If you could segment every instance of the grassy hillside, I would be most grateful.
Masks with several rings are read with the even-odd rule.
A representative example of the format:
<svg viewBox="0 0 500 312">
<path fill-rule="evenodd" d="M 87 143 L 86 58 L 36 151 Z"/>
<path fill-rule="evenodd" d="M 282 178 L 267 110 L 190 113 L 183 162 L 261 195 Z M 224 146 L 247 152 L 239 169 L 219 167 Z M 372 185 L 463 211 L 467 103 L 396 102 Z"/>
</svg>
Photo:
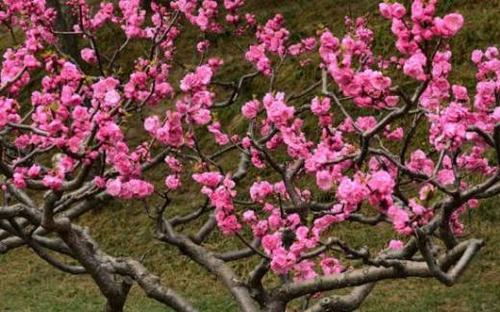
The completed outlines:
<svg viewBox="0 0 500 312">
<path fill-rule="evenodd" d="M 458 311 L 500 311 L 500 248 L 500 233 L 498 229 L 500 222 L 499 198 L 488 202 L 467 216 L 467 232 L 486 239 L 486 246 L 480 253 L 458 284 L 450 289 L 432 280 L 410 279 L 406 281 L 384 282 L 376 287 L 361 311 Z M 186 258 L 180 258 L 178 251 L 160 244 L 154 241 L 151 224 L 140 205 L 127 201 L 106 206 L 80 220 L 81 224 L 88 225 L 93 235 L 106 251 L 114 255 L 128 255 L 139 258 L 145 255 L 145 265 L 160 276 L 168 284 L 175 284 L 177 289 L 194 300 L 200 311 L 237 311 L 224 289 L 210 276 Z M 104 301 L 99 295 L 98 289 L 88 277 L 60 273 L 35 256 L 27 249 L 21 248 L 6 255 L 0 255 L 0 311 L 72 311 L 77 312 L 100 311 Z M 379 24 L 376 15 L 378 1 L 368 0 L 246 0 L 253 8 L 268 17 L 277 12 L 284 13 L 288 29 L 300 35 L 310 34 L 320 27 L 326 26 L 338 33 L 342 31 L 343 16 L 350 13 L 355 16 L 369 13 L 373 15 L 372 24 L 377 31 L 389 28 L 387 23 Z M 474 83 L 469 60 L 472 49 L 500 43 L 500 0 L 442 0 L 442 10 L 460 11 L 466 18 L 466 27 L 454 41 L 454 78 L 470 86 Z M 381 226 L 371 230 L 360 229 L 352 233 L 340 228 L 339 236 L 353 240 L 359 247 L 368 242 L 384 245 L 391 235 L 387 227 Z M 126 311 L 165 311 L 164 307 L 145 297 L 140 289 L 134 288 L 126 304 Z M 377 47 L 380 51 L 392 49 L 386 32 L 376 37 Z M 292 72 L 280 84 L 296 83 L 300 78 L 299 74 Z M 227 62 L 227 70 L 230 74 L 242 66 L 237 62 Z M 221 244 L 215 233 L 208 244 Z M 237 264 L 242 271 L 249 264 Z M 223 122 L 228 123 L 224 118 L 228 112 L 220 115 Z M 177 208 L 182 209 L 181 202 Z"/>
</svg>

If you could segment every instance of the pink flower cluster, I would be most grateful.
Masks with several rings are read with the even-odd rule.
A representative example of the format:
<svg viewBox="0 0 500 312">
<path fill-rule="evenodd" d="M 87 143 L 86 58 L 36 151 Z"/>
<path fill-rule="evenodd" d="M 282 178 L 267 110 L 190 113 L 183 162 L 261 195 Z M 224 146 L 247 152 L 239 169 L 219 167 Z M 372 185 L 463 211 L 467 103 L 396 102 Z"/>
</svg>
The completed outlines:
<svg viewBox="0 0 500 312">
<path fill-rule="evenodd" d="M 268 135 L 271 127 L 275 127 L 279 132 L 272 136 L 266 144 L 267 149 L 273 150 L 284 144 L 287 148 L 289 155 L 295 158 L 307 158 L 310 154 L 309 150 L 312 144 L 306 138 L 302 130 L 303 122 L 300 118 L 295 118 L 295 108 L 286 104 L 285 100 L 285 95 L 282 91 L 275 94 L 271 93 L 266 94 L 263 99 L 262 104 L 266 113 L 265 119 L 261 128 L 261 135 Z M 256 117 L 261 105 L 260 101 L 254 100 L 245 104 L 242 108 L 243 113 L 247 118 L 252 119 Z M 250 143 L 246 148 L 250 148 L 254 165 L 258 167 L 262 167 L 260 152 L 252 148 Z"/>
<path fill-rule="evenodd" d="M 384 76 L 381 72 L 370 68 L 373 62 L 373 54 L 371 50 L 371 44 L 373 40 L 373 33 L 366 26 L 366 21 L 363 19 L 358 19 L 353 26 L 353 34 L 346 35 L 341 41 L 327 30 L 321 35 L 319 52 L 324 65 L 340 88 L 345 96 L 352 97 L 354 103 L 360 107 L 367 107 L 380 108 L 393 107 L 397 105 L 399 101 L 399 96 L 393 95 L 390 89 L 392 83 L 391 78 Z M 360 66 L 355 66 L 357 60 Z M 348 23 L 353 22 L 348 19 Z"/>
<path fill-rule="evenodd" d="M 245 55 L 245 58 L 250 62 L 254 64 L 259 71 L 266 75 L 272 75 L 272 62 L 266 54 L 267 53 L 281 57 L 284 57 L 287 51 L 286 45 L 289 35 L 288 30 L 283 27 L 283 16 L 279 14 L 266 22 L 265 26 L 259 26 L 256 35 L 258 42 L 259 43 L 251 45 Z M 308 50 L 311 47 L 311 40 L 306 41 Z M 300 46 L 299 51 L 300 49 L 304 46 Z"/>
<path fill-rule="evenodd" d="M 294 56 L 298 56 L 304 53 L 313 51 L 316 45 L 316 39 L 312 37 L 302 39 L 299 43 L 293 44 L 288 47 L 287 51 L 289 55 Z"/>
<path fill-rule="evenodd" d="M 264 45 L 251 45 L 245 55 L 245 58 L 250 62 L 256 66 L 257 70 L 265 75 L 270 76 L 272 73 L 272 64 L 271 60 L 267 57 L 265 47 Z"/>
<path fill-rule="evenodd" d="M 149 183 L 142 180 L 136 179 L 132 179 L 123 183 L 120 179 L 113 179 L 106 182 L 106 190 L 109 194 L 113 196 L 118 197 L 125 199 L 136 198 L 145 198 L 149 196 L 154 190 L 153 185 Z"/>
<path fill-rule="evenodd" d="M 201 89 L 207 86 L 210 82 L 213 76 L 213 72 L 212 68 L 208 65 L 204 65 L 197 68 L 195 72 L 187 74 L 180 82 L 180 87 L 182 91 L 187 92 Z"/>
<path fill-rule="evenodd" d="M 283 27 L 284 19 L 282 15 L 278 14 L 273 17 L 274 18 L 268 20 L 264 26 L 260 26 L 257 31 L 256 35 L 259 42 L 263 45 L 265 50 L 271 53 L 276 54 L 280 56 L 284 56 L 286 52 L 285 44 L 288 39 L 289 35 L 289 31 Z"/>
<path fill-rule="evenodd" d="M 226 235 L 232 235 L 240 231 L 242 227 L 234 213 L 234 208 L 233 199 L 236 195 L 235 186 L 235 182 L 228 176 L 224 177 L 218 172 L 204 172 L 200 174 L 193 174 L 192 177 L 197 183 L 203 185 L 202 192 L 204 194 L 210 199 L 210 203 L 215 207 L 215 216 L 219 229 Z"/>
<path fill-rule="evenodd" d="M 95 31 L 103 26 L 106 22 L 110 21 L 116 23 L 118 22 L 118 18 L 114 14 L 114 8 L 112 3 L 103 1 L 100 4 L 99 10 L 95 14 L 91 19 L 84 18 L 84 23 L 89 20 L 89 23 L 84 25 L 88 28 Z"/>
<path fill-rule="evenodd" d="M 198 27 L 203 31 L 219 32 L 222 30 L 222 26 L 216 21 L 216 19 L 218 12 L 218 2 L 211 0 L 205 0 L 201 1 L 201 5 L 198 7 L 198 1 L 194 0 L 177 0 L 170 3 L 172 8 L 179 11 L 183 13 L 188 20 L 194 25 Z"/>
<path fill-rule="evenodd" d="M 96 54 L 94 50 L 89 48 L 85 48 L 81 50 L 81 58 L 86 62 L 90 64 L 96 64 L 97 62 L 97 58 Z"/>
<path fill-rule="evenodd" d="M 246 103 L 242 106 L 241 111 L 244 117 L 248 119 L 252 119 L 256 118 L 261 106 L 261 105 L 260 101 L 256 100 L 253 100 Z"/>
<path fill-rule="evenodd" d="M 329 112 L 331 107 L 331 101 L 329 97 L 322 98 L 314 97 L 311 103 L 311 112 L 316 115 L 319 119 L 320 125 L 324 127 L 326 127 L 332 123 L 332 116 Z"/>
<path fill-rule="evenodd" d="M 168 64 L 154 65 L 149 62 L 141 59 L 136 66 L 135 71 L 130 75 L 130 79 L 124 86 L 124 93 L 126 98 L 130 100 L 135 100 L 147 105 L 153 106 L 170 97 L 173 96 L 174 92 L 172 87 L 168 81 L 170 71 Z M 152 83 L 153 88 L 149 87 Z"/>
<path fill-rule="evenodd" d="M 21 119 L 20 115 L 18 113 L 19 105 L 14 99 L 6 98 L 0 98 L 0 129 L 3 129 L 7 123 L 11 122 L 16 123 L 20 121 Z"/>
<path fill-rule="evenodd" d="M 2 68 L 0 72 L 0 88 L 10 84 L 9 91 L 14 94 L 16 94 L 29 82 L 30 78 L 29 72 L 41 66 L 40 62 L 36 58 L 34 54 L 36 50 L 31 51 L 26 48 L 20 48 L 17 50 L 7 49 L 3 55 Z"/>
<path fill-rule="evenodd" d="M 305 280 L 314 278 L 317 274 L 315 271 L 315 265 L 314 261 L 306 260 L 301 259 L 301 256 L 310 250 L 318 246 L 321 232 L 327 228 L 323 222 L 317 222 L 321 219 L 316 220 L 314 226 L 311 230 L 307 226 L 301 225 L 299 214 L 291 214 L 284 216 L 279 209 L 265 200 L 271 199 L 271 195 L 282 196 L 286 194 L 283 183 L 272 184 L 266 181 L 255 182 L 250 189 L 250 194 L 253 201 L 263 203 L 263 211 L 268 214 L 266 218 L 260 219 L 254 210 L 247 210 L 243 215 L 243 221 L 249 225 L 252 229 L 254 236 L 262 238 L 262 246 L 265 252 L 271 259 L 271 269 L 276 273 L 282 275 L 292 271 L 296 280 Z M 342 273 L 343 267 L 337 259 L 325 256 L 321 258 L 320 265 L 325 275 Z"/>
<path fill-rule="evenodd" d="M 123 22 L 122 27 L 125 33 L 128 38 L 138 38 L 145 37 L 146 33 L 142 26 L 145 21 L 146 11 L 141 9 L 141 0 L 119 0 L 119 6 L 122 12 L 124 21 Z"/>
<path fill-rule="evenodd" d="M 213 122 L 212 124 L 207 127 L 208 131 L 212 134 L 213 134 L 216 142 L 220 145 L 225 145 L 229 143 L 229 139 L 228 135 L 223 133 L 221 128 L 221 124 L 218 122 Z"/>
<path fill-rule="evenodd" d="M 267 115 L 267 121 L 274 124 L 279 127 L 280 126 L 287 126 L 294 117 L 295 110 L 293 106 L 288 106 L 285 102 L 285 93 L 280 92 L 275 95 L 270 94 L 266 94 L 263 100 L 263 105 L 266 111 Z"/>
<path fill-rule="evenodd" d="M 166 156 L 165 161 L 165 162 L 172 173 L 165 178 L 165 186 L 170 190 L 175 190 L 181 187 L 182 185 L 181 179 L 180 175 L 182 172 L 183 167 L 180 161 L 174 157 L 170 156 Z"/>
<path fill-rule="evenodd" d="M 470 122 L 471 115 L 469 109 L 462 104 L 453 102 L 439 114 L 433 114 L 428 117 L 432 123 L 430 130 L 430 136 L 429 138 L 432 144 L 439 150 L 450 148 L 455 149 L 459 147 L 466 141 L 467 129 L 471 123 Z"/>
<path fill-rule="evenodd" d="M 157 116 L 149 117 L 145 120 L 145 129 L 154 137 L 164 144 L 178 147 L 187 142 L 184 138 L 182 125 L 184 118 L 189 124 L 206 125 L 211 121 L 212 117 L 209 109 L 213 104 L 213 99 L 214 95 L 208 88 L 215 70 L 221 66 L 221 61 L 217 59 L 210 59 L 206 65 L 201 65 L 193 72 L 186 75 L 180 82 L 180 88 L 186 94 L 176 101 L 176 111 L 167 111 L 165 121 L 163 124 Z M 221 127 L 219 123 L 215 122 L 208 126 L 209 131 L 215 136 L 216 140 L 219 144 L 224 145 L 229 142 L 229 138 L 221 131 Z"/>
<path fill-rule="evenodd" d="M 162 123 L 158 117 L 158 116 L 149 117 L 145 120 L 144 127 L 150 134 L 164 144 L 169 145 L 176 147 L 181 146 L 184 142 L 182 124 L 181 118 L 183 118 L 179 112 L 166 111 L 165 122 Z"/>
<path fill-rule="evenodd" d="M 423 42 L 428 41 L 436 37 L 443 37 L 447 38 L 452 37 L 463 27 L 463 17 L 457 13 L 452 13 L 447 15 L 442 18 L 435 16 L 437 0 L 424 1 L 422 0 L 416 0 L 412 2 L 411 11 L 411 16 L 408 16 L 406 9 L 402 4 L 396 2 L 391 4 L 383 2 L 379 5 L 380 11 L 383 17 L 392 21 L 392 25 L 391 30 L 396 37 L 396 47 L 402 53 L 408 55 L 413 55 L 419 52 Z"/>
</svg>

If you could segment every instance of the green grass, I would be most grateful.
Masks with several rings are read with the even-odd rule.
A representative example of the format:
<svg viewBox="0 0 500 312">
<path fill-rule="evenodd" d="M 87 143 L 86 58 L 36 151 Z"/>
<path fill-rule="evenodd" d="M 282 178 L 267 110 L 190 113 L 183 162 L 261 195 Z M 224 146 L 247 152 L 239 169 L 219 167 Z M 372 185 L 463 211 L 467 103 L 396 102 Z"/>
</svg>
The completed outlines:
<svg viewBox="0 0 500 312">
<path fill-rule="evenodd" d="M 500 249 L 500 234 L 497 229 L 500 222 L 499 199 L 487 203 L 478 210 L 472 212 L 467 224 L 467 235 L 486 238 L 487 243 L 456 286 L 448 288 L 431 279 L 381 282 L 360 310 L 377 312 L 390 311 L 414 312 L 425 311 L 500 311 Z M 191 299 L 202 312 L 238 311 L 233 302 L 225 290 L 215 279 L 185 257 L 180 256 L 178 251 L 155 241 L 150 220 L 146 218 L 142 206 L 134 202 L 127 201 L 105 206 L 82 219 L 80 223 L 89 226 L 92 234 L 106 252 L 116 256 L 127 255 L 138 259 L 146 254 L 144 262 L 147 267 L 160 276 L 165 284 L 170 285 Z M 24 247 L 0 256 L 0 311 L 72 311 L 76 312 L 101 311 L 104 301 L 94 283 L 87 276 L 76 276 L 60 273 L 38 258 Z M 378 52 L 392 51 L 387 22 L 380 24 L 375 12 L 378 1 L 368 0 L 315 0 L 249 0 L 250 6 L 262 13 L 261 22 L 278 11 L 284 14 L 287 27 L 294 33 L 294 37 L 311 35 L 325 26 L 340 34 L 344 16 L 350 11 L 355 16 L 371 12 L 370 22 L 377 32 L 376 40 Z M 472 49 L 500 43 L 500 29 L 498 25 L 500 6 L 500 0 L 469 1 L 465 0 L 442 0 L 441 11 L 448 7 L 465 15 L 466 27 L 453 41 L 454 69 L 453 80 L 471 87 L 474 82 L 471 64 L 468 60 Z M 392 233 L 384 226 L 370 229 L 358 228 L 351 232 L 342 227 L 333 230 L 336 234 L 358 246 L 367 244 L 379 246 L 385 245 Z M 282 78 L 277 81 L 278 88 L 291 90 L 294 86 L 300 87 L 319 73 L 314 67 L 300 70 L 293 66 L 284 66 Z M 135 285 L 126 304 L 126 311 L 166 311 L 165 307 L 145 297 Z M 220 112 L 218 116 L 225 126 L 244 131 L 238 124 L 230 121 L 238 106 Z M 224 70 L 229 76 L 236 77 L 242 65 L 238 59 L 226 59 Z M 175 209 L 187 211 L 194 204 L 188 191 L 178 197 Z M 263 81 L 255 80 L 249 87 L 242 100 L 251 98 L 253 94 L 262 95 Z M 208 243 L 210 247 L 235 247 L 236 243 L 222 240 L 219 234 L 214 234 Z M 220 38 L 219 56 L 234 52 L 232 47 L 224 45 L 225 38 Z M 234 264 L 238 271 L 248 270 L 250 264 Z M 6 35 L 0 34 L 4 46 L 10 44 Z M 154 172 L 154 177 L 161 181 L 162 172 Z M 192 58 L 192 52 L 186 53 L 186 58 Z M 252 70 L 250 66 L 244 65 L 248 71 Z M 131 131 L 135 139 L 139 136 Z"/>
</svg>

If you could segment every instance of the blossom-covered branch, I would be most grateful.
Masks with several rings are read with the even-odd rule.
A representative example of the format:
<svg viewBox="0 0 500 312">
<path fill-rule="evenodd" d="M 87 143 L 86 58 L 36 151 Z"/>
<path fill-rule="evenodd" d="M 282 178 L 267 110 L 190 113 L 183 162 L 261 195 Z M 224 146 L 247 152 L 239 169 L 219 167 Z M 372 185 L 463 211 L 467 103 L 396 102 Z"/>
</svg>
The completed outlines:
<svg viewBox="0 0 500 312">
<path fill-rule="evenodd" d="M 471 60 L 476 69 L 474 90 L 451 81 L 453 38 L 465 24 L 461 13 L 437 14 L 437 0 L 413 0 L 410 8 L 398 3 L 380 3 L 379 10 L 392 36 L 393 49 L 387 55 L 378 55 L 368 18 L 347 18 L 343 37 L 326 27 L 304 39 L 292 34 L 280 13 L 265 21 L 248 10 L 244 0 L 179 0 L 164 2 L 151 1 L 146 9 L 138 0 L 93 3 L 82 0 L 59 1 L 7 0 L 0 3 L 0 24 L 22 35 L 23 43 L 4 50 L 0 73 L 0 172 L 3 203 L 0 212 L 0 254 L 25 246 L 54 268 L 70 274 L 88 274 L 106 299 L 106 311 L 122 311 L 132 284 L 136 283 L 149 297 L 177 311 L 196 311 L 196 302 L 177 293 L 175 281 L 162 281 L 136 258 L 111 256 L 90 236 L 93 230 L 78 226 L 80 216 L 126 200 L 135 200 L 149 219 L 157 240 L 178 249 L 223 284 L 241 311 L 283 312 L 295 300 L 303 300 L 303 311 L 352 311 L 359 307 L 377 284 L 389 279 L 413 277 L 435 278 L 446 285 L 454 284 L 483 245 L 482 238 L 462 240 L 466 229 L 460 218 L 483 200 L 500 195 L 500 51 L 495 47 L 473 50 Z M 360 227 L 390 230 L 395 235 L 381 250 L 340 239 L 339 225 L 354 231 Z M 312 74 L 303 81 L 295 81 L 286 73 L 308 67 Z M 255 259 L 251 272 L 241 271 L 228 263 Z M 232 247 L 228 250 L 210 242 L 219 230 Z M 78 56 L 68 50 L 69 42 L 82 44 Z M 328 291 L 352 287 L 350 294 L 339 296 Z M 109 40 L 109 33 L 119 33 L 121 40 Z M 224 62 L 238 62 L 234 73 Z M 188 57 L 181 49 L 197 52 Z M 229 45 L 219 44 L 229 35 Z"/>
</svg>

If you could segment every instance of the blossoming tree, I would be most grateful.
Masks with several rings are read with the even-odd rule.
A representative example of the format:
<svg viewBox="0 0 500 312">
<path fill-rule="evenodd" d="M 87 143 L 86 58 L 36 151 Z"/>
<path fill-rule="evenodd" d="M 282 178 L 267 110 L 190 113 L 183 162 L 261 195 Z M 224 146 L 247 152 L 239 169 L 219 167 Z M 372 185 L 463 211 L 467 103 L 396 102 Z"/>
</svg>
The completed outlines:
<svg viewBox="0 0 500 312">
<path fill-rule="evenodd" d="M 104 1 L 94 6 L 85 1 L 1 0 L 0 23 L 21 41 L 4 51 L 0 75 L 0 168 L 3 203 L 0 209 L 0 249 L 2 254 L 25 245 L 54 268 L 72 274 L 89 274 L 106 300 L 106 311 L 122 311 L 130 288 L 135 282 L 150 297 L 178 311 L 196 311 L 190 299 L 177 294 L 174 281 L 162 281 L 136 259 L 109 255 L 91 236 L 92 230 L 78 225 L 78 218 L 90 211 L 104 208 L 112 201 L 135 200 L 144 205 L 159 242 L 173 246 L 217 278 L 227 288 L 241 311 L 283 311 L 298 299 L 304 311 L 352 311 L 359 306 L 378 282 L 410 277 L 433 277 L 448 286 L 454 284 L 484 243 L 481 239 L 463 239 L 462 214 L 500 193 L 500 59 L 497 47 L 472 52 L 472 61 L 477 68 L 475 91 L 449 81 L 451 66 L 450 43 L 465 21 L 458 12 L 437 16 L 435 0 L 414 0 L 409 9 L 398 3 L 380 3 L 380 13 L 388 22 L 395 42 L 394 54 L 377 56 L 367 18 L 346 18 L 346 33 L 340 39 L 326 27 L 313 36 L 293 41 L 281 14 L 263 22 L 246 9 L 244 0 L 180 0 L 142 4 L 137 0 Z M 336 236 L 337 228 L 354 225 L 391 227 L 395 236 L 381 251 L 357 246 Z M 303 89 L 279 84 L 280 69 L 285 66 L 317 68 Z M 244 246 L 234 250 L 215 250 L 205 242 L 216 231 Z M 224 36 L 241 49 L 229 56 L 217 50 L 217 41 Z M 239 68 L 239 77 L 225 76 L 225 61 L 247 63 Z M 249 272 L 239 272 L 229 264 L 234 261 L 249 261 L 256 266 Z M 106 43 L 107 30 L 122 33 L 123 42 Z M 140 126 L 131 137 L 129 126 L 140 118 Z M 188 58 L 177 53 L 179 45 L 193 54 Z M 189 190 L 191 202 L 179 200 Z M 350 294 L 331 292 L 350 287 Z M 150 172 L 163 175 L 160 184 Z M 217 115 L 223 112 L 230 118 L 218 120 Z M 133 66 L 122 59 L 135 57 Z"/>
</svg>

